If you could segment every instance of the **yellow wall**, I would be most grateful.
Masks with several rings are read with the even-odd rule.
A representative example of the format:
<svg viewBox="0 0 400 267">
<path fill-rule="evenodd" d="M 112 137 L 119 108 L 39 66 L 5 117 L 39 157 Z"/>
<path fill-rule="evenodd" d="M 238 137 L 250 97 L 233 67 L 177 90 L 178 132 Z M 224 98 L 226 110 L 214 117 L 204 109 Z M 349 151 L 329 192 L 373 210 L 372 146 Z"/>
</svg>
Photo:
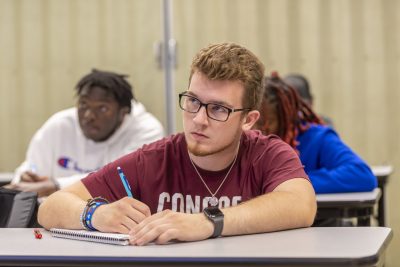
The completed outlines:
<svg viewBox="0 0 400 267">
<path fill-rule="evenodd" d="M 396 170 L 400 168 L 400 143 L 398 136 L 400 129 L 400 91 L 398 87 L 400 83 L 400 18 L 397 13 L 400 8 L 400 2 L 392 0 L 175 0 L 173 11 L 173 32 L 178 44 L 178 67 L 175 74 L 176 93 L 187 88 L 188 69 L 195 52 L 209 43 L 228 41 L 238 42 L 248 47 L 262 59 L 268 72 L 277 70 L 282 74 L 299 71 L 309 77 L 315 98 L 317 111 L 332 117 L 342 138 L 370 164 L 392 164 Z M 165 124 L 163 74 L 156 66 L 152 45 L 162 38 L 161 0 L 0 0 L 0 123 L 1 127 L 0 150 L 0 171 L 12 171 L 23 159 L 30 137 L 51 114 L 74 104 L 73 88 L 80 77 L 94 67 L 129 74 L 138 99 Z M 396 252 L 400 245 L 400 238 L 396 236 L 400 229 L 399 213 L 396 207 L 400 200 L 397 190 L 400 186 L 396 171 L 388 185 L 388 221 L 395 233 L 387 254 L 387 266 L 395 266 L 400 260 L 400 255 Z M 177 129 L 181 130 L 180 113 L 177 108 Z"/>
</svg>

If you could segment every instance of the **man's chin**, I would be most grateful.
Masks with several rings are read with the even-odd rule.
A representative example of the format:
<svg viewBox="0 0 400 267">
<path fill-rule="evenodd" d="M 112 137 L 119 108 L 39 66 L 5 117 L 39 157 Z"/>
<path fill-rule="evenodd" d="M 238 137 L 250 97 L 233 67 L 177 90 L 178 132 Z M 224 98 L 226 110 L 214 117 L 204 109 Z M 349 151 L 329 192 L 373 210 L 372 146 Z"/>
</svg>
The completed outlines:
<svg viewBox="0 0 400 267">
<path fill-rule="evenodd" d="M 195 156 L 202 157 L 207 156 L 213 154 L 213 151 L 208 150 L 204 148 L 200 148 L 202 147 L 198 145 L 192 145 L 188 144 L 188 150 L 191 154 Z"/>
<path fill-rule="evenodd" d="M 105 140 L 100 136 L 97 134 L 90 133 L 84 132 L 84 136 L 88 139 L 89 139 L 95 142 L 101 142 Z"/>
</svg>

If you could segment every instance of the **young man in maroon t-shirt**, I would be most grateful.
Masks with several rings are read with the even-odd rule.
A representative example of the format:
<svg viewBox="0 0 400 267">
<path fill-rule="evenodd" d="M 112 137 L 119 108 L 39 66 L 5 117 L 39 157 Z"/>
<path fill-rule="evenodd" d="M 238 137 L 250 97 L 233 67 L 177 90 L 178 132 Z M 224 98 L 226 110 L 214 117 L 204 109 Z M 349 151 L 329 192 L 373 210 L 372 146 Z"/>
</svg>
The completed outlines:
<svg viewBox="0 0 400 267">
<path fill-rule="evenodd" d="M 74 229 L 88 229 L 109 232 L 130 233 L 130 244 L 143 245 L 152 242 L 163 244 L 172 240 L 189 241 L 206 239 L 210 237 L 266 232 L 308 226 L 312 224 L 316 210 L 315 194 L 297 155 L 290 147 L 275 136 L 263 136 L 258 132 L 250 130 L 261 115 L 257 112 L 263 93 L 264 66 L 252 52 L 231 42 L 209 46 L 201 50 L 195 57 L 192 63 L 188 90 L 179 94 L 179 105 L 183 112 L 183 133 L 171 136 L 146 146 L 113 162 L 79 182 L 50 196 L 40 207 L 38 220 L 46 228 L 56 227 Z"/>
</svg>

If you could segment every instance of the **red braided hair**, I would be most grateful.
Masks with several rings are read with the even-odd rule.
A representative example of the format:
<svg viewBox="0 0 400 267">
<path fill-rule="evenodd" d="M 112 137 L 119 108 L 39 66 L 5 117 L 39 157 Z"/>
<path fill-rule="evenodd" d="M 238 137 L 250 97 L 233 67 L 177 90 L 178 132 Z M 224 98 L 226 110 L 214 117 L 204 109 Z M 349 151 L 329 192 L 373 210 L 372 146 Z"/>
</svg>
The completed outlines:
<svg viewBox="0 0 400 267">
<path fill-rule="evenodd" d="M 319 117 L 305 101 L 301 99 L 301 98 L 296 90 L 282 80 L 276 72 L 272 72 L 270 77 L 265 77 L 265 88 L 264 95 L 260 111 L 261 112 L 261 116 L 256 126 L 260 130 L 265 134 L 276 134 L 285 142 L 297 150 L 296 147 L 298 145 L 296 139 L 299 133 L 306 131 L 310 126 L 312 124 L 324 124 L 323 120 Z M 269 125 L 268 116 L 271 116 L 267 110 L 271 111 L 271 110 L 275 111 L 277 120 L 277 127 L 276 132 L 271 132 Z"/>
</svg>

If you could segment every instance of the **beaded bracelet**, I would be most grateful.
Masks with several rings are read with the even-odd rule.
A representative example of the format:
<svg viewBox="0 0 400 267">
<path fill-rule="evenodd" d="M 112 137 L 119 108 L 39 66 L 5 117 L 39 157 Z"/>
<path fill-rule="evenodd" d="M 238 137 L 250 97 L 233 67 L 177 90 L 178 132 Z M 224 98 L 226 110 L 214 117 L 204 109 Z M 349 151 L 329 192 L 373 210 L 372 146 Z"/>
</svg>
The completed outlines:
<svg viewBox="0 0 400 267">
<path fill-rule="evenodd" d="M 87 204 L 84 208 L 84 209 L 80 216 L 80 222 L 83 228 L 87 230 L 90 230 L 86 224 L 85 222 L 85 218 L 87 211 L 88 207 Z"/>
<path fill-rule="evenodd" d="M 89 200 L 86 206 L 84 217 L 84 223 L 86 226 L 88 230 L 96 231 L 97 229 L 93 227 L 92 222 L 92 220 L 93 214 L 98 207 L 102 205 L 110 203 L 105 199 L 101 197 L 97 197 Z"/>
<path fill-rule="evenodd" d="M 87 230 L 88 230 L 96 231 L 96 227 L 95 229 L 92 224 L 92 220 L 93 214 L 98 207 L 105 204 L 107 204 L 110 202 L 106 199 L 101 197 L 96 197 L 92 199 L 89 199 L 80 217 L 80 221 L 82 226 Z"/>
<path fill-rule="evenodd" d="M 98 207 L 102 205 L 106 204 L 108 203 L 100 202 L 96 202 L 95 204 L 89 207 L 86 213 L 85 219 L 85 223 L 89 229 L 90 230 L 94 231 L 98 230 L 92 225 L 92 218 L 93 214 Z"/>
</svg>

